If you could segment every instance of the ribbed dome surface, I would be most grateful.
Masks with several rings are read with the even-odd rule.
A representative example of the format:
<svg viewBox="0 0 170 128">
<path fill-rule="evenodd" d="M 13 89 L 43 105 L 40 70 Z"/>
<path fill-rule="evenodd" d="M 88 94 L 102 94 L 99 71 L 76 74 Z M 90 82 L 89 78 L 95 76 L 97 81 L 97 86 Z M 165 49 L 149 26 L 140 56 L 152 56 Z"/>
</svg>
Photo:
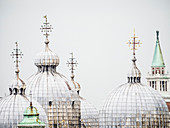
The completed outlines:
<svg viewBox="0 0 170 128">
<path fill-rule="evenodd" d="M 40 53 L 36 55 L 36 57 L 34 61 L 34 64 L 37 66 L 47 65 L 54 66 L 58 66 L 59 64 L 59 57 L 53 52 L 49 49 L 48 45 L 46 45 L 45 50 L 45 51 Z"/>
<path fill-rule="evenodd" d="M 30 105 L 29 98 L 27 96 L 16 94 L 18 95 L 10 95 L 1 99 L 0 104 L 0 127 L 3 128 L 16 128 L 18 123 L 22 121 L 24 117 L 23 115 L 26 108 Z M 39 117 L 41 118 L 39 119 L 46 123 L 46 127 L 48 127 L 48 121 L 47 116 L 44 110 L 40 104 L 34 100 L 33 101 L 32 100 L 33 104 L 38 110 L 40 115 Z"/>
<path fill-rule="evenodd" d="M 144 85 L 140 83 L 129 83 L 122 85 L 112 91 L 108 98 L 106 100 L 100 111 L 100 126 L 101 128 L 112 127 L 126 127 L 124 128 L 130 127 L 128 128 L 137 127 L 143 128 L 156 127 L 167 128 L 169 127 L 168 122 L 169 118 L 169 114 L 168 109 L 165 102 L 162 98 L 159 93 L 148 86 Z"/>
<path fill-rule="evenodd" d="M 50 127 L 67 127 L 74 128 L 79 127 L 80 123 L 80 102 L 79 97 L 74 88 L 74 84 L 61 74 L 57 72 L 56 71 L 55 67 L 51 67 L 47 65 L 48 66 L 41 66 L 42 69 L 39 69 L 38 72 L 30 77 L 27 82 L 27 87 L 26 94 L 29 94 L 30 91 L 32 91 L 32 95 L 35 100 L 36 100 L 42 105 L 46 112 L 48 116 L 49 124 Z"/>
<path fill-rule="evenodd" d="M 47 20 L 47 16 L 44 16 L 45 20 L 45 22 L 41 27 L 42 33 L 43 31 L 46 38 L 45 43 L 45 51 L 39 54 L 38 55 L 35 60 L 35 64 L 38 68 L 38 72 L 30 77 L 27 82 L 27 87 L 26 94 L 29 94 L 30 91 L 32 91 L 32 95 L 34 99 L 38 101 L 43 107 L 45 109 L 46 113 L 48 116 L 49 127 L 52 128 L 64 127 L 65 128 L 79 128 L 80 124 L 80 102 L 79 97 L 74 88 L 74 87 L 73 83 L 68 81 L 64 76 L 56 71 L 56 67 L 57 67 L 59 63 L 59 59 L 57 55 L 50 50 L 48 36 L 52 29 L 51 26 Z"/>
<path fill-rule="evenodd" d="M 40 72 L 33 75 L 28 79 L 27 84 L 28 85 L 27 88 L 26 92 L 28 95 L 31 90 L 33 94 L 33 98 L 37 99 L 42 105 L 45 101 L 46 104 L 47 102 L 55 99 L 55 101 L 66 100 L 70 100 L 67 98 L 71 98 L 72 92 L 75 93 L 74 90 L 74 84 L 73 86 L 72 82 L 68 81 L 66 77 L 59 73 L 55 72 Z M 76 97 L 78 98 L 78 96 L 76 93 Z"/>
<path fill-rule="evenodd" d="M 15 77 L 17 78 L 13 79 L 9 86 L 9 88 L 14 89 L 15 88 L 20 89 L 21 88 L 25 88 L 25 84 L 23 80 L 22 80 L 18 77 L 19 78 Z"/>
<path fill-rule="evenodd" d="M 98 124 L 99 118 L 99 114 L 97 110 L 93 105 L 88 102 L 87 101 L 87 100 L 81 97 L 80 96 L 81 102 L 81 127 L 84 128 L 98 128 L 99 126 L 99 122 Z"/>
</svg>

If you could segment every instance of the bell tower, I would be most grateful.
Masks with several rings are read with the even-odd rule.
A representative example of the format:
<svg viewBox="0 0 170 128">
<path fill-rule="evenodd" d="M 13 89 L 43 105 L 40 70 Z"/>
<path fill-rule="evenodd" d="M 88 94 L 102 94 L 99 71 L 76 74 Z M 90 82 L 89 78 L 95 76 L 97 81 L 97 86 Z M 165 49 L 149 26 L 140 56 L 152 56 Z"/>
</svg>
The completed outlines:
<svg viewBox="0 0 170 128">
<path fill-rule="evenodd" d="M 159 36 L 159 31 L 156 31 L 157 38 L 156 43 L 154 54 L 151 67 L 151 73 L 148 73 L 148 76 L 146 77 L 147 81 L 147 85 L 153 88 L 158 91 L 166 102 L 168 106 L 169 112 L 170 110 L 170 77 L 168 72 L 166 72 L 165 67 L 166 67 L 164 61 L 160 45 Z"/>
</svg>

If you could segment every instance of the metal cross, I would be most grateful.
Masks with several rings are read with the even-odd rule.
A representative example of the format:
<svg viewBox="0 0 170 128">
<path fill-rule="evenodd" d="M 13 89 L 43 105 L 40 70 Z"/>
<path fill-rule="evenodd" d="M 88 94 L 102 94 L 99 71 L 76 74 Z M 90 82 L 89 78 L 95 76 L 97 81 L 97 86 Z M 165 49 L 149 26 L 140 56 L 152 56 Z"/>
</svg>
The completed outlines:
<svg viewBox="0 0 170 128">
<path fill-rule="evenodd" d="M 16 48 L 14 49 L 14 53 L 13 51 L 11 55 L 13 59 L 15 57 L 16 60 L 13 62 L 16 63 L 16 67 L 18 70 L 18 63 L 20 62 L 19 59 L 20 58 L 22 58 L 23 54 L 22 53 L 18 47 L 18 43 L 16 41 L 15 45 L 16 43 Z"/>
<path fill-rule="evenodd" d="M 53 29 L 50 24 L 51 23 L 47 22 L 47 16 L 48 15 L 44 16 L 45 20 L 45 24 L 44 22 L 43 25 L 42 24 L 40 30 L 41 28 L 41 32 L 45 33 L 42 35 L 46 35 L 45 36 L 48 41 L 48 36 L 50 35 L 49 32 L 52 32 L 52 28 Z"/>
<path fill-rule="evenodd" d="M 74 70 L 76 69 L 74 67 L 77 67 L 78 63 L 77 63 L 77 60 L 75 60 L 75 58 L 73 57 L 73 53 L 70 53 L 71 54 L 71 58 L 69 58 L 70 59 L 70 61 L 67 61 L 67 63 L 66 63 L 68 65 L 68 67 L 70 67 L 71 73 L 72 74 L 71 79 L 74 81 Z M 75 60 L 75 61 L 74 60 Z"/>
<path fill-rule="evenodd" d="M 134 30 L 134 36 L 130 38 L 133 38 L 132 41 L 128 40 L 130 41 L 126 43 L 129 44 L 129 48 L 132 43 L 132 47 L 131 50 L 133 50 L 133 55 L 135 55 L 135 50 L 137 50 L 136 46 L 137 48 L 137 43 L 140 48 L 140 44 L 142 44 L 139 39 L 139 41 L 136 41 L 136 38 L 139 38 L 135 36 L 135 28 Z"/>
</svg>

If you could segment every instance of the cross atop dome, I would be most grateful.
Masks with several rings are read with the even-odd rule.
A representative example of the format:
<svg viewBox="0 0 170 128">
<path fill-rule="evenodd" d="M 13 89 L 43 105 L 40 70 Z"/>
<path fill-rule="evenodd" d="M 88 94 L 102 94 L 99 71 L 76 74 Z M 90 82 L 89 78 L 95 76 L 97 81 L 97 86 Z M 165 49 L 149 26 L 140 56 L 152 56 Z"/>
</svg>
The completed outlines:
<svg viewBox="0 0 170 128">
<path fill-rule="evenodd" d="M 23 54 L 22 53 L 18 47 L 18 43 L 16 41 L 15 45 L 16 43 L 16 48 L 14 49 L 14 53 L 13 51 L 11 55 L 13 59 L 14 57 L 15 59 L 14 63 L 16 63 L 16 71 L 15 71 L 18 75 L 19 71 L 19 61 L 20 63 L 19 58 L 22 58 Z"/>
<path fill-rule="evenodd" d="M 132 38 L 132 41 L 128 40 L 130 41 L 126 43 L 129 44 L 129 48 L 131 44 L 132 46 L 131 50 L 133 50 L 133 54 L 135 57 L 135 51 L 138 49 L 136 48 L 138 44 L 139 48 L 141 43 L 142 44 L 139 39 L 137 42 L 136 38 L 139 38 L 135 36 L 135 28 L 134 31 L 134 36 L 130 38 Z"/>
<path fill-rule="evenodd" d="M 50 36 L 49 32 L 52 32 L 52 28 L 53 29 L 49 22 L 47 20 L 47 15 L 44 16 L 45 20 L 45 23 L 44 21 L 43 26 L 42 24 L 40 30 L 41 28 L 41 32 L 45 33 L 43 34 L 46 38 L 45 44 L 46 43 L 47 45 L 49 43 L 48 38 L 49 34 Z"/>
<path fill-rule="evenodd" d="M 139 48 L 141 43 L 142 44 L 139 39 L 139 41 L 136 40 L 136 38 L 139 38 L 135 36 L 135 28 L 134 31 L 134 36 L 130 38 L 132 38 L 132 41 L 128 40 L 130 41 L 126 44 L 129 44 L 129 48 L 131 44 L 132 46 L 131 50 L 133 50 L 133 57 L 132 61 L 133 63 L 132 68 L 128 74 L 128 83 L 140 83 L 141 79 L 140 81 L 141 77 L 141 73 L 139 69 L 137 67 L 135 61 L 136 63 L 135 51 L 138 49 L 136 48 L 138 44 Z"/>
<path fill-rule="evenodd" d="M 75 68 L 73 67 L 77 67 L 78 63 L 77 64 L 77 60 L 75 60 L 74 56 L 73 58 L 73 53 L 69 53 L 71 54 L 71 58 L 68 58 L 71 60 L 67 61 L 66 65 L 67 63 L 69 68 L 70 67 L 71 73 L 72 75 L 71 74 L 71 78 L 74 82 L 74 72 Z"/>
</svg>

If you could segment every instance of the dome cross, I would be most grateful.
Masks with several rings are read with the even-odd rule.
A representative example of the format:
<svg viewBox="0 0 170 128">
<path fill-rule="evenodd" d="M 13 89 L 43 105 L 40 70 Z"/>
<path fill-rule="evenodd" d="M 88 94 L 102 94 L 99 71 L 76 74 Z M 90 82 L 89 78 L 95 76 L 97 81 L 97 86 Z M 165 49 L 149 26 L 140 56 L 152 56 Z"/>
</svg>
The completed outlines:
<svg viewBox="0 0 170 128">
<path fill-rule="evenodd" d="M 16 43 L 16 48 L 14 49 L 14 53 L 13 51 L 11 55 L 13 59 L 14 57 L 15 59 L 14 63 L 16 63 L 16 71 L 15 71 L 18 75 L 19 71 L 19 61 L 20 63 L 19 58 L 22 58 L 23 54 L 22 53 L 18 47 L 18 43 L 16 41 L 15 45 Z"/>
<path fill-rule="evenodd" d="M 126 43 L 129 44 L 129 48 L 131 44 L 132 46 L 131 50 L 133 50 L 133 54 L 135 57 L 135 52 L 137 49 L 137 44 L 140 48 L 140 44 L 142 44 L 139 39 L 137 42 L 136 38 L 139 38 L 135 36 L 135 28 L 134 31 L 134 36 L 130 38 L 132 38 L 132 41 L 128 40 L 130 41 Z"/>
<path fill-rule="evenodd" d="M 74 56 L 73 58 L 73 53 L 69 53 L 71 54 L 71 58 L 68 58 L 71 60 L 67 61 L 66 65 L 67 63 L 68 67 L 70 67 L 71 72 L 72 76 L 71 74 L 71 78 L 74 82 L 74 72 L 75 68 L 73 67 L 77 67 L 78 63 L 77 64 L 77 60 L 75 60 Z"/>
<path fill-rule="evenodd" d="M 40 30 L 41 28 L 41 32 L 45 33 L 43 34 L 46 38 L 45 44 L 46 43 L 47 45 L 49 43 L 48 38 L 49 34 L 50 36 L 49 32 L 52 32 L 52 28 L 53 29 L 49 22 L 47 20 L 47 15 L 44 16 L 45 20 L 45 23 L 44 21 L 43 26 L 42 24 Z"/>
</svg>

